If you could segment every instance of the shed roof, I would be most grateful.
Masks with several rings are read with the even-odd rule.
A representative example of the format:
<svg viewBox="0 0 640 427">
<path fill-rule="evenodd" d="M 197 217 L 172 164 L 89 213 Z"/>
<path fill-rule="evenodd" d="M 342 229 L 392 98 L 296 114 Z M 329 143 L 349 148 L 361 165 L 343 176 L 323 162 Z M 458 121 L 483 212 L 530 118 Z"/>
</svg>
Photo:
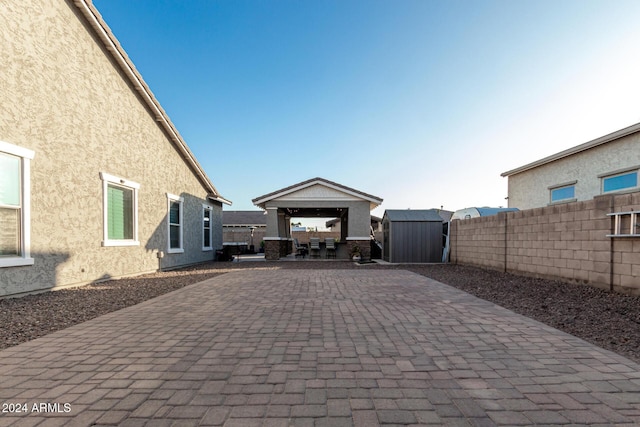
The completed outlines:
<svg viewBox="0 0 640 427">
<path fill-rule="evenodd" d="M 452 216 L 454 212 L 446 210 L 441 209 L 436 211 L 438 211 L 438 213 L 443 220 L 445 222 L 446 222 L 450 221 Z"/>
<path fill-rule="evenodd" d="M 382 219 L 386 218 L 390 221 L 405 222 L 443 222 L 443 219 L 436 209 L 431 209 L 427 210 L 386 210 Z"/>
<path fill-rule="evenodd" d="M 266 215 L 264 211 L 224 211 L 223 209 L 222 221 L 224 225 L 228 226 L 232 225 L 239 226 L 266 226 Z"/>
</svg>

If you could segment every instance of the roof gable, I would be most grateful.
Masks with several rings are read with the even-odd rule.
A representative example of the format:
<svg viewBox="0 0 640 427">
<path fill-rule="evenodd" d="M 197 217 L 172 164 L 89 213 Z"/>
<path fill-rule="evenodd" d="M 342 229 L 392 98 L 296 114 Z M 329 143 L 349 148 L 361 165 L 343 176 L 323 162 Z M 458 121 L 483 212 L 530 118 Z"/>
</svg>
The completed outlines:
<svg viewBox="0 0 640 427">
<path fill-rule="evenodd" d="M 321 178 L 313 178 L 256 198 L 251 201 L 256 205 L 263 208 L 265 203 L 274 200 L 293 201 L 316 200 L 339 201 L 369 201 L 373 209 L 382 203 L 382 199 L 377 197 L 343 185 Z"/>
<path fill-rule="evenodd" d="M 277 199 L 282 200 L 307 200 L 311 199 L 324 200 L 360 200 L 361 198 L 340 190 L 317 183 L 316 184 L 286 193 Z"/>
</svg>

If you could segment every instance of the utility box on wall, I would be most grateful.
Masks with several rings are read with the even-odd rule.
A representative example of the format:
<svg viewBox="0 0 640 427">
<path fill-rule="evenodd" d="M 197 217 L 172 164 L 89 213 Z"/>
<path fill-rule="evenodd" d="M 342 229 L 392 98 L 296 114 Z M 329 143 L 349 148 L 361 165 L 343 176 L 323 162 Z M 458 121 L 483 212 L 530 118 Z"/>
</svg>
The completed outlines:
<svg viewBox="0 0 640 427">
<path fill-rule="evenodd" d="M 386 210 L 382 219 L 383 229 L 383 260 L 393 263 L 438 263 L 442 261 L 443 241 L 443 220 L 436 209 L 429 210 Z"/>
</svg>

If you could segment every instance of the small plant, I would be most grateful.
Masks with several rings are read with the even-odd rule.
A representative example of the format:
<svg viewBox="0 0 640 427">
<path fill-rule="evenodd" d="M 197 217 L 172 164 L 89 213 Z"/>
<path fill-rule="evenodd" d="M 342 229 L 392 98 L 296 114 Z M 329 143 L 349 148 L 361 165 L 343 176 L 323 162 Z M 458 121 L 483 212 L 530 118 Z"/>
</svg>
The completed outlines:
<svg viewBox="0 0 640 427">
<path fill-rule="evenodd" d="M 360 261 L 361 259 L 360 247 L 358 245 L 354 245 L 351 250 L 351 254 L 352 260 L 356 261 Z"/>
</svg>

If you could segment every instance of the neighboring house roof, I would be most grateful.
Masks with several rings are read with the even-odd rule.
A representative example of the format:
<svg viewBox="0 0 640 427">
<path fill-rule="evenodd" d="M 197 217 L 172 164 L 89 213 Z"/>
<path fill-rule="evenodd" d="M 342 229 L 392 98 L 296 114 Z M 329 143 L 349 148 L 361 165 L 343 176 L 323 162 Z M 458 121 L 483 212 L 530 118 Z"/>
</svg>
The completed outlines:
<svg viewBox="0 0 640 427">
<path fill-rule="evenodd" d="M 633 125 L 582 144 L 568 149 L 544 158 L 525 165 L 508 171 L 501 174 L 502 177 L 506 177 L 520 173 L 561 159 L 616 140 L 626 136 L 640 131 L 640 123 L 638 123 Z"/>
<path fill-rule="evenodd" d="M 251 200 L 255 205 L 264 208 L 264 204 L 269 201 L 276 199 L 315 185 L 321 185 L 350 195 L 370 202 L 373 208 L 381 204 L 383 200 L 380 198 L 360 191 L 320 177 L 316 177 L 290 186 L 264 195 Z"/>
<path fill-rule="evenodd" d="M 192 170 L 207 192 L 209 198 L 230 205 L 230 201 L 221 196 L 198 162 L 158 101 L 112 32 L 90 0 L 73 0 L 76 6 L 85 18 L 97 37 L 133 86 L 149 109 L 155 115 L 155 119 L 166 133 L 186 163 Z"/>
<path fill-rule="evenodd" d="M 430 222 L 443 222 L 443 219 L 437 209 L 421 210 L 410 210 L 386 210 L 384 215 L 389 221 L 406 222 L 421 222 L 425 221 Z"/>
<path fill-rule="evenodd" d="M 266 226 L 266 215 L 264 211 L 223 211 L 222 220 L 224 226 Z"/>
</svg>

